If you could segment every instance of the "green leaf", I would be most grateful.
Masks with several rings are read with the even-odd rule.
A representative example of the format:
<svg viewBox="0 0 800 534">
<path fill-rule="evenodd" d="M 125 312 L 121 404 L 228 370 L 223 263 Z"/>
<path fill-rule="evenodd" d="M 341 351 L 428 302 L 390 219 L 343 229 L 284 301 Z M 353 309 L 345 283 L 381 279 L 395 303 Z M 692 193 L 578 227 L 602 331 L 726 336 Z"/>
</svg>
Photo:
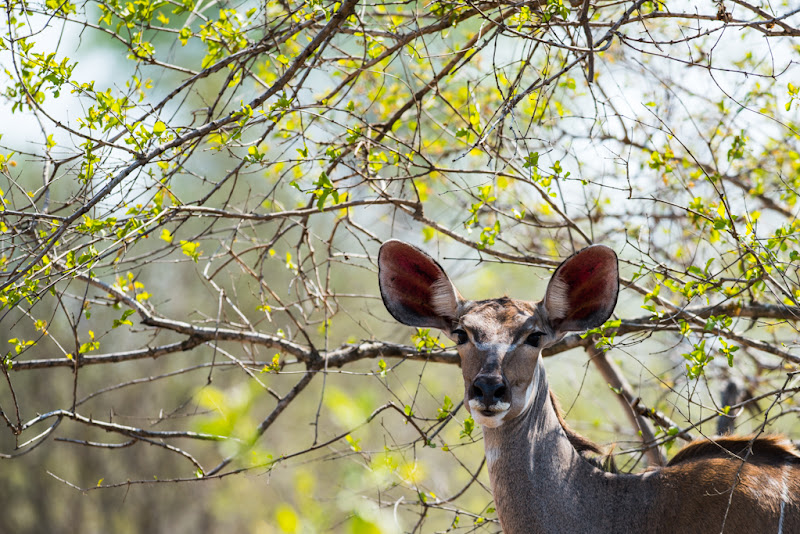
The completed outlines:
<svg viewBox="0 0 800 534">
<path fill-rule="evenodd" d="M 273 356 L 271 363 L 266 365 L 261 369 L 261 373 L 270 372 L 278 373 L 281 370 L 280 355 L 281 354 L 277 353 Z"/>
<path fill-rule="evenodd" d="M 354 452 L 360 452 L 362 449 L 359 444 L 360 440 L 356 440 L 349 434 L 345 436 L 345 440 L 347 441 L 351 448 Z"/>
<path fill-rule="evenodd" d="M 538 168 L 539 152 L 535 152 L 528 155 L 525 159 L 523 166 L 525 168 Z"/>
<path fill-rule="evenodd" d="M 191 258 L 194 262 L 198 262 L 199 256 L 201 252 L 199 249 L 199 242 L 192 242 L 185 240 L 181 240 L 180 244 L 183 254 Z"/>
<path fill-rule="evenodd" d="M 462 425 L 462 429 L 460 433 L 460 438 L 472 438 L 472 434 L 475 428 L 475 424 L 474 420 L 471 415 L 465 419 Z"/>
<path fill-rule="evenodd" d="M 122 316 L 118 319 L 114 319 L 112 329 L 116 328 L 123 325 L 133 326 L 133 323 L 128 319 L 131 315 L 135 313 L 133 309 L 128 309 L 123 312 Z"/>
<path fill-rule="evenodd" d="M 178 37 L 183 47 L 187 44 L 189 38 L 191 38 L 193 34 L 190 28 L 189 27 L 185 27 L 180 30 Z"/>
<path fill-rule="evenodd" d="M 442 420 L 448 417 L 453 409 L 453 405 L 452 400 L 445 394 L 442 406 L 437 410 L 437 419 Z"/>
</svg>

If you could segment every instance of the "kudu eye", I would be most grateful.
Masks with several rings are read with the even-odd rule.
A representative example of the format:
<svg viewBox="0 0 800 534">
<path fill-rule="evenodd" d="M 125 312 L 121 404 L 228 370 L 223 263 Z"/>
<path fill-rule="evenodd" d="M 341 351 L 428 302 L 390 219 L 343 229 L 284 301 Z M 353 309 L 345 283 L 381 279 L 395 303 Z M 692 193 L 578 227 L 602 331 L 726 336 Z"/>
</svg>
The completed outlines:
<svg viewBox="0 0 800 534">
<path fill-rule="evenodd" d="M 534 332 L 527 337 L 524 343 L 533 347 L 539 347 L 541 338 L 544 333 L 538 332 Z"/>
<path fill-rule="evenodd" d="M 461 345 L 467 343 L 469 339 L 468 338 L 467 334 L 464 330 L 460 329 L 456 329 L 451 333 L 456 336 L 457 341 L 457 345 Z"/>
</svg>

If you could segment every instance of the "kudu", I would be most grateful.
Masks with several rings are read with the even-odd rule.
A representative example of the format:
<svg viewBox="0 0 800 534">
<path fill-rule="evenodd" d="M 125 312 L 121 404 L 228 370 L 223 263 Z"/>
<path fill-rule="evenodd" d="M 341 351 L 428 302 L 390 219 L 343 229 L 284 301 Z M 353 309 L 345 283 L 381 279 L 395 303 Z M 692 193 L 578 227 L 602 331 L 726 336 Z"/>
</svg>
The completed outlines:
<svg viewBox="0 0 800 534">
<path fill-rule="evenodd" d="M 607 246 L 593 245 L 572 255 L 558 267 L 550 279 L 543 301 L 535 303 L 505 297 L 479 301 L 464 300 L 438 263 L 421 250 L 393 239 L 382 246 L 379 255 L 379 281 L 383 301 L 393 317 L 405 325 L 437 328 L 457 344 L 465 385 L 465 404 L 475 421 L 482 425 L 488 469 L 500 523 L 507 534 L 522 533 L 682 533 L 779 534 L 800 533 L 800 454 L 788 440 L 775 437 L 702 439 L 684 447 L 664 468 L 652 468 L 640 474 L 616 474 L 604 471 L 583 455 L 596 447 L 566 426 L 551 395 L 541 357 L 542 350 L 558 342 L 567 332 L 578 332 L 601 326 L 610 316 L 616 303 L 619 283 L 616 254 Z"/>
</svg>

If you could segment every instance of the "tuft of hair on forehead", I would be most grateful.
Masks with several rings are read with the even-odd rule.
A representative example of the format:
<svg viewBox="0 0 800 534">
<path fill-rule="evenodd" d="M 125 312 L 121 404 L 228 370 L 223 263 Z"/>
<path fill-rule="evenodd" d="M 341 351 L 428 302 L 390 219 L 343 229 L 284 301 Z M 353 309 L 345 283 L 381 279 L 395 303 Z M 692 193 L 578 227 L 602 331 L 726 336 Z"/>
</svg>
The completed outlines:
<svg viewBox="0 0 800 534">
<path fill-rule="evenodd" d="M 458 303 L 457 291 L 450 280 L 445 276 L 441 276 L 436 281 L 431 284 L 431 294 L 430 303 L 435 312 L 444 317 L 451 319 L 456 319 Z"/>
</svg>

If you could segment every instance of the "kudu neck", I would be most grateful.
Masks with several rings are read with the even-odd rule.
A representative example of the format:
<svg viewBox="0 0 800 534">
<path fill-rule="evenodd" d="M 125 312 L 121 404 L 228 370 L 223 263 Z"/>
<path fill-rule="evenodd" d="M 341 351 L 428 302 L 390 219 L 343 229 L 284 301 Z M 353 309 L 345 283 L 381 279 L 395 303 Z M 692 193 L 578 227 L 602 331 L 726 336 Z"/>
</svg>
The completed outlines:
<svg viewBox="0 0 800 534">
<path fill-rule="evenodd" d="M 555 409 L 550 398 L 550 392 L 549 385 L 543 365 L 541 356 L 539 356 L 535 373 L 531 384 L 529 400 L 526 407 L 517 417 L 506 421 L 500 426 L 496 428 L 483 427 L 487 457 L 492 458 L 488 451 L 497 448 L 504 449 L 513 448 L 521 458 L 539 447 L 537 441 L 544 439 L 548 440 L 561 438 L 561 434 L 568 443 L 567 433 L 562 427 Z M 525 443 L 525 447 L 521 449 L 518 446 L 519 442 Z"/>
<path fill-rule="evenodd" d="M 551 400 L 547 378 L 539 356 L 529 407 L 520 415 L 496 428 L 483 428 L 487 459 L 496 507 L 504 530 L 507 534 L 557 532 L 587 532 L 594 529 L 585 529 L 579 518 L 590 518 L 593 507 L 604 507 L 605 503 L 595 502 L 605 493 L 595 491 L 595 486 L 613 476 L 599 470 L 582 457 L 573 446 Z"/>
</svg>

